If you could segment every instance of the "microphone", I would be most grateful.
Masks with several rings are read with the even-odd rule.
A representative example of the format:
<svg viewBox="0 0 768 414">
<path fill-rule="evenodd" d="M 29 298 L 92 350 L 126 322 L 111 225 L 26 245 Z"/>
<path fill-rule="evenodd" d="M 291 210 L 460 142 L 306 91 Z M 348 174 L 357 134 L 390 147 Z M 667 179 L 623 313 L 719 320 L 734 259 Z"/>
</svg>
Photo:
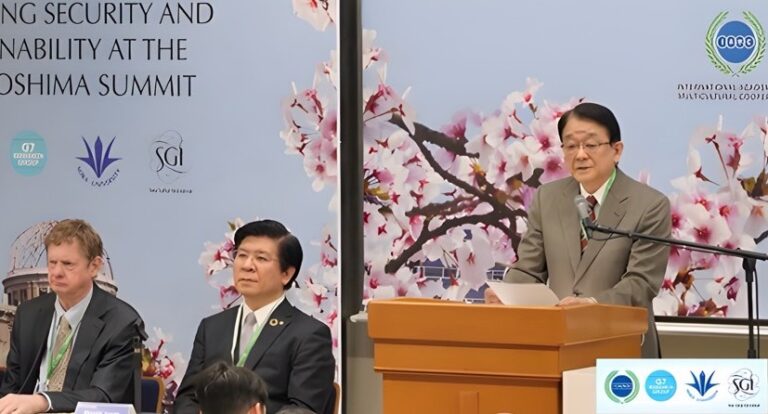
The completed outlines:
<svg viewBox="0 0 768 414">
<path fill-rule="evenodd" d="M 589 211 L 590 207 L 586 199 L 580 193 L 574 197 L 574 202 L 577 209 L 581 225 L 586 233 L 587 239 L 592 239 L 592 228 L 593 224 L 590 215 Z"/>
</svg>

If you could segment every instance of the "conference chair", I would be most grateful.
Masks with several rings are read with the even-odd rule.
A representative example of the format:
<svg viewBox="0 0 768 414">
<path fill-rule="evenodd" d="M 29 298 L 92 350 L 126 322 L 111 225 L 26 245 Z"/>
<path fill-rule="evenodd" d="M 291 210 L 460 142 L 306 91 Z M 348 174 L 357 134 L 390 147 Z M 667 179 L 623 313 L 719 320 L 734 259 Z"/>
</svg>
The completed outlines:
<svg viewBox="0 0 768 414">
<path fill-rule="evenodd" d="M 163 407 L 162 403 L 165 396 L 165 385 L 161 379 L 157 377 L 149 377 L 143 376 L 141 382 L 141 412 L 152 413 L 162 413 Z"/>
</svg>

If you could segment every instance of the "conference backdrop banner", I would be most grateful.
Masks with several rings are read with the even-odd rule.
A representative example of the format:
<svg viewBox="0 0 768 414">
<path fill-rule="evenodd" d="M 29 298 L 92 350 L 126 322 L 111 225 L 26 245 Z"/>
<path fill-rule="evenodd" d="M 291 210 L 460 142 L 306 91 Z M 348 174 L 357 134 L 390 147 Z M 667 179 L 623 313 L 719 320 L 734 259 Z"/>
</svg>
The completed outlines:
<svg viewBox="0 0 768 414">
<path fill-rule="evenodd" d="M 7 302 L 3 308 L 5 331 L 17 304 L 47 291 L 44 237 L 57 220 L 80 217 L 91 223 L 104 239 L 108 260 L 97 282 L 134 306 L 144 318 L 149 334 L 144 372 L 164 378 L 171 397 L 185 370 L 197 325 L 202 318 L 240 302 L 232 283 L 232 235 L 237 226 L 257 218 L 273 218 L 284 223 L 301 240 L 306 254 L 297 285 L 287 292 L 292 303 L 331 326 L 335 341 L 340 333 L 336 321 L 338 293 L 336 179 L 336 2 L 281 1 L 173 2 L 80 2 L 2 1 L 0 7 L 0 132 L 6 153 L 0 175 L 3 202 L 0 206 L 0 244 L 7 253 L 0 256 Z"/>
<path fill-rule="evenodd" d="M 515 251 L 527 224 L 525 211 L 537 186 L 568 175 L 555 125 L 561 114 L 583 100 L 601 103 L 612 109 L 620 121 L 624 146 L 621 170 L 670 196 L 674 238 L 732 248 L 765 251 L 768 222 L 766 155 L 768 64 L 765 59 L 768 4 L 752 1 L 610 2 L 605 0 L 512 2 L 490 1 L 363 1 L 365 162 L 366 299 L 397 296 L 420 296 L 478 300 L 487 277 L 500 278 L 504 268 L 516 260 Z M 659 315 L 746 317 L 747 293 L 741 260 L 673 248 L 663 285 L 653 307 Z M 762 314 L 768 309 L 768 282 L 759 285 Z M 758 279 L 764 279 L 768 266 L 758 265 Z"/>
</svg>

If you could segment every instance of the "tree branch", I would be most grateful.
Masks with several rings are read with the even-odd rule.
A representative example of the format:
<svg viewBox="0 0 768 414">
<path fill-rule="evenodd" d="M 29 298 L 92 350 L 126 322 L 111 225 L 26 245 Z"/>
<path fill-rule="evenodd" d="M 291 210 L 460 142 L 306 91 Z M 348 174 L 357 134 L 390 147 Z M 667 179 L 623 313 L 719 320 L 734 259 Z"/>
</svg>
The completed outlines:
<svg viewBox="0 0 768 414">
<path fill-rule="evenodd" d="M 485 192 L 459 179 L 442 168 L 429 151 L 424 144 L 419 135 L 411 135 L 411 137 L 418 147 L 428 164 L 442 177 L 448 182 L 470 194 L 471 194 L 477 197 L 481 200 L 489 203 L 496 209 L 508 209 L 506 206 L 498 202 L 496 198 Z M 497 191 L 493 191 L 494 195 Z"/>
<path fill-rule="evenodd" d="M 455 138 L 450 137 L 438 131 L 433 130 L 419 123 L 415 123 L 415 129 L 414 134 L 410 136 L 415 139 L 417 135 L 420 140 L 432 143 L 441 147 L 457 155 L 469 156 L 475 158 L 479 157 L 479 154 L 467 152 L 465 145 L 469 142 L 465 137 Z M 408 130 L 400 115 L 393 114 L 389 122 L 397 126 L 406 131 Z"/>
<path fill-rule="evenodd" d="M 417 216 L 434 217 L 441 214 L 448 215 L 457 213 L 469 207 L 474 207 L 478 205 L 478 202 L 474 196 L 460 196 L 452 200 L 441 203 L 432 203 L 422 207 L 415 207 L 405 213 L 407 217 Z"/>
<path fill-rule="evenodd" d="M 399 115 L 393 115 L 390 122 L 407 132 L 422 154 L 427 163 L 444 179 L 449 183 L 462 190 L 472 196 L 464 196 L 464 200 L 473 200 L 477 206 L 480 202 L 487 202 L 492 208 L 491 212 L 483 215 L 479 215 L 449 218 L 433 231 L 428 231 L 428 224 L 432 217 L 442 214 L 455 214 L 457 206 L 454 201 L 413 208 L 405 215 L 410 216 L 430 212 L 420 235 L 414 243 L 385 265 L 385 272 L 393 274 L 421 249 L 427 241 L 443 235 L 450 229 L 467 224 L 483 224 L 498 228 L 512 241 L 513 245 L 518 245 L 520 237 L 516 233 L 516 217 L 525 217 L 527 213 L 520 209 L 511 209 L 506 203 L 506 197 L 500 197 L 502 191 L 486 180 L 484 175 L 477 175 L 478 188 L 462 180 L 445 170 L 435 159 L 424 143 L 429 142 L 441 147 L 459 156 L 478 158 L 479 154 L 467 152 L 465 146 L 468 142 L 466 138 L 453 138 L 418 123 L 414 123 L 415 129 L 414 134 L 410 133 Z M 524 183 L 529 184 L 537 183 L 542 171 L 538 170 Z M 501 221 L 508 218 L 510 225 L 506 226 Z M 448 211 L 438 211 L 443 207 Z"/>
<path fill-rule="evenodd" d="M 386 273 L 393 274 L 398 270 L 415 254 L 419 251 L 427 241 L 446 234 L 448 230 L 468 224 L 484 224 L 500 228 L 503 232 L 505 227 L 499 221 L 505 217 L 499 212 L 495 210 L 485 214 L 460 217 L 446 220 L 438 227 L 430 231 L 426 222 L 422 231 L 417 240 L 397 257 L 387 262 L 384 269 Z M 526 215 L 517 209 L 514 213 L 521 216 Z"/>
</svg>

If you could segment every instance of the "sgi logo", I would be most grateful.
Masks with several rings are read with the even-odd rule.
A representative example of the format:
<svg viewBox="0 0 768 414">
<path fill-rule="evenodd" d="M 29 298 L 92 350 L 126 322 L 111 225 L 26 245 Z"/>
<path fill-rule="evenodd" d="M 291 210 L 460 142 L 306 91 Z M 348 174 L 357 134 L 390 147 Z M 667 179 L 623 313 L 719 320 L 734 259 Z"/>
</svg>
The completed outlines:
<svg viewBox="0 0 768 414">
<path fill-rule="evenodd" d="M 708 28 L 706 39 L 706 49 L 709 59 L 716 68 L 725 74 L 735 76 L 748 73 L 755 69 L 764 57 L 765 49 L 765 35 L 761 24 L 751 12 L 743 12 L 744 20 L 732 20 L 724 23 L 729 12 L 721 12 L 715 18 Z"/>
<path fill-rule="evenodd" d="M 604 384 L 606 395 L 614 402 L 622 404 L 632 401 L 639 394 L 639 382 L 637 376 L 631 371 L 627 370 L 622 372 L 618 371 L 614 371 L 610 372 L 606 379 Z"/>
<path fill-rule="evenodd" d="M 729 387 L 728 390 L 734 397 L 741 401 L 743 401 L 754 397 L 759 390 L 759 378 L 757 375 L 753 374 L 751 370 L 745 368 L 739 370 L 731 375 L 728 380 Z"/>
<path fill-rule="evenodd" d="M 183 140 L 179 132 L 175 131 L 166 131 L 159 137 L 152 142 L 150 146 L 150 167 L 164 183 L 170 184 L 176 180 L 187 172 L 184 162 Z"/>
</svg>

